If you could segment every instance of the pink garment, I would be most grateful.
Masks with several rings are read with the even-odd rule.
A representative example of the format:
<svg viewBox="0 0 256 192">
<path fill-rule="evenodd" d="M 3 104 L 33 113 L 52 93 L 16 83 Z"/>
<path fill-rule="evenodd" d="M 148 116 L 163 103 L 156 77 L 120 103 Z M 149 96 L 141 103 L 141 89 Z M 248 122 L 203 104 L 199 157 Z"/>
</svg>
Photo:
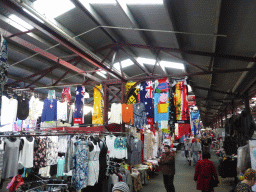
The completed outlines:
<svg viewBox="0 0 256 192">
<path fill-rule="evenodd" d="M 160 102 L 166 103 L 167 102 L 168 94 L 161 94 L 160 97 Z"/>
</svg>

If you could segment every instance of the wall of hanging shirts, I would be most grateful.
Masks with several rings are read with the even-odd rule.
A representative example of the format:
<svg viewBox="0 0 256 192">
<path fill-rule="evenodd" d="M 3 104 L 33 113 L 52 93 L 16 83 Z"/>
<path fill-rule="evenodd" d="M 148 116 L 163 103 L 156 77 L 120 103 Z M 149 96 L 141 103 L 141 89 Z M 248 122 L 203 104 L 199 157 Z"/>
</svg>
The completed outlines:
<svg viewBox="0 0 256 192">
<path fill-rule="evenodd" d="M 128 166 L 125 162 L 126 160 L 136 165 L 141 163 L 141 157 L 142 141 L 141 141 L 131 135 L 128 143 L 126 137 L 112 135 L 86 135 L 82 134 L 78 135 L 70 135 L 58 136 L 56 133 L 56 136 L 39 136 L 27 135 L 23 137 L 5 136 L 4 138 L 0 136 L 0 151 L 3 158 L 0 158 L 0 164 L 1 178 L 4 179 L 15 177 L 23 170 L 24 171 L 23 178 L 26 178 L 28 174 L 34 174 L 44 178 L 59 177 L 71 176 L 71 186 L 73 189 L 80 190 L 87 187 L 89 192 L 92 189 L 97 189 L 91 187 L 97 187 L 101 192 L 103 188 L 111 190 L 112 185 L 108 182 L 110 178 L 113 184 L 117 181 L 124 181 L 133 188 L 133 185 Z M 118 170 L 115 166 L 117 165 L 109 162 L 118 162 L 118 161 L 123 163 L 118 163 Z"/>
</svg>

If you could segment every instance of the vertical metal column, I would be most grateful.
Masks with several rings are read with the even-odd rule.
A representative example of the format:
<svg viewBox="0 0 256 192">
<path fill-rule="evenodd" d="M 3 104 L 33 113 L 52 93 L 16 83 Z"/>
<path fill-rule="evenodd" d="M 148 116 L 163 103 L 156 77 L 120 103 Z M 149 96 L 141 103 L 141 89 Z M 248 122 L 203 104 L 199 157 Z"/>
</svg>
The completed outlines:
<svg viewBox="0 0 256 192">
<path fill-rule="evenodd" d="M 246 95 L 245 102 L 245 106 L 246 114 L 249 115 L 251 113 L 250 108 L 249 100 L 248 93 L 248 92 L 244 95 Z"/>
<path fill-rule="evenodd" d="M 121 102 L 122 104 L 125 103 L 126 93 L 125 84 L 123 81 L 121 84 Z M 122 123 L 121 131 L 124 132 L 125 132 L 125 123 Z"/>
<path fill-rule="evenodd" d="M 109 93 L 107 89 L 107 85 L 105 84 L 103 84 L 104 96 L 103 95 L 104 99 L 103 97 L 104 103 L 104 113 L 103 120 L 104 126 L 107 130 L 108 126 L 108 116 L 109 100 Z"/>
</svg>

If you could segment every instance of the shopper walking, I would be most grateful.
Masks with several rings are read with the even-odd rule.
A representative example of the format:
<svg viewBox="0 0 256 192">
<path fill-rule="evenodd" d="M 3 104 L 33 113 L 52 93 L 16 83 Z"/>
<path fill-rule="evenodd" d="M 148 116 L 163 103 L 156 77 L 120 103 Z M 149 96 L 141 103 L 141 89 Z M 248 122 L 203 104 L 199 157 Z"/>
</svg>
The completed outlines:
<svg viewBox="0 0 256 192">
<path fill-rule="evenodd" d="M 192 143 L 192 147 L 191 149 L 193 156 L 193 160 L 196 165 L 197 161 L 201 159 L 201 150 L 202 152 L 201 144 L 199 143 L 197 138 L 196 138 L 194 143 Z"/>
<path fill-rule="evenodd" d="M 250 168 L 245 171 L 244 176 L 245 179 L 239 183 L 237 185 L 235 189 L 235 192 L 252 192 L 251 188 L 254 184 L 255 186 L 256 180 L 256 171 L 253 169 Z"/>
<path fill-rule="evenodd" d="M 212 161 L 208 160 L 210 159 L 210 153 L 208 152 L 203 152 L 203 159 L 197 162 L 196 168 L 195 170 L 194 179 L 197 183 L 197 190 L 202 190 L 202 192 L 212 192 L 214 191 L 213 188 L 216 187 L 219 182 L 215 167 Z"/>
<path fill-rule="evenodd" d="M 191 144 L 190 139 L 186 139 L 185 148 L 185 156 L 187 159 L 189 163 L 189 165 L 191 165 L 192 159 L 191 150 L 192 146 L 192 142 Z"/>
<path fill-rule="evenodd" d="M 159 164 L 159 168 L 160 170 L 163 174 L 163 178 L 165 187 L 167 192 L 175 192 L 174 184 L 173 184 L 175 172 L 175 152 L 170 151 L 170 147 L 169 145 L 165 145 L 164 147 L 164 151 L 165 151 L 160 160 Z"/>
</svg>

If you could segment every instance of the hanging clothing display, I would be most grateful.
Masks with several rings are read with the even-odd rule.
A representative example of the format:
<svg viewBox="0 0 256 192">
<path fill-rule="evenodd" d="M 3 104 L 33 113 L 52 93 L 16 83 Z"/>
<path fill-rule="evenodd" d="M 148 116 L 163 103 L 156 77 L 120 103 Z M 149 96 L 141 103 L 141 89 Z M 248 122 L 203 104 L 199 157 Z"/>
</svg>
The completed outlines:
<svg viewBox="0 0 256 192">
<path fill-rule="evenodd" d="M 111 106 L 111 113 L 109 123 L 112 124 L 110 123 L 121 124 L 122 122 L 122 104 L 120 103 L 113 103 Z"/>
<path fill-rule="evenodd" d="M 134 120 L 134 126 L 138 128 L 140 128 L 146 124 L 147 124 L 147 115 L 145 109 L 145 104 L 143 103 L 137 103 L 133 104 Z"/>
<path fill-rule="evenodd" d="M 1 115 L 1 124 L 0 131 L 2 132 L 9 131 L 13 131 L 14 125 L 14 121 L 15 123 L 17 115 L 17 111 L 18 101 L 17 100 L 12 98 L 10 100 L 8 97 L 4 96 L 2 96 L 2 100 Z"/>
<path fill-rule="evenodd" d="M 141 150 L 143 149 L 143 145 L 142 141 L 138 139 L 133 136 L 132 137 L 131 135 L 127 137 L 127 145 L 128 155 L 128 159 L 129 163 L 133 165 L 137 165 L 141 163 Z"/>
<path fill-rule="evenodd" d="M 0 39 L 0 74 L 1 90 L 1 95 L 4 89 L 4 86 L 7 81 L 8 73 L 8 66 L 9 68 L 8 61 L 8 55 L 7 46 L 7 42 L 3 37 L 1 34 Z"/>
<path fill-rule="evenodd" d="M 113 135 L 110 135 L 106 136 L 106 146 L 107 144 L 109 158 L 115 158 L 116 156 L 114 148 L 114 143 L 116 138 L 117 137 Z"/>
<path fill-rule="evenodd" d="M 129 124 L 134 124 L 133 109 L 133 104 L 128 104 L 130 105 L 124 104 L 122 104 L 122 118 L 123 122 L 128 124 L 131 123 Z"/>
<path fill-rule="evenodd" d="M 115 158 L 119 159 L 123 159 L 123 158 L 127 159 L 128 156 L 127 151 L 127 139 L 124 137 L 116 137 L 114 143 Z"/>
<path fill-rule="evenodd" d="M 191 131 L 191 125 L 189 124 L 179 124 L 178 127 L 179 132 L 178 135 L 178 139 L 182 137 L 188 133 L 192 132 Z"/>
<path fill-rule="evenodd" d="M 80 190 L 83 188 L 87 187 L 88 183 L 88 172 L 89 154 L 89 150 L 88 143 L 80 140 L 81 141 L 76 142 L 75 144 L 75 148 L 73 158 L 72 180 L 72 185 L 76 190 Z"/>
<path fill-rule="evenodd" d="M 83 114 L 84 98 L 85 90 L 84 86 L 78 86 L 76 89 L 76 95 L 75 104 L 74 119 L 74 123 L 77 124 L 83 124 L 84 119 Z"/>
<path fill-rule="evenodd" d="M 67 102 L 63 102 L 63 103 L 58 101 L 57 104 L 57 120 L 67 121 Z"/>
<path fill-rule="evenodd" d="M 98 184 L 99 172 L 99 157 L 100 151 L 99 144 L 94 144 L 92 141 L 91 143 L 93 146 L 93 150 L 89 152 L 89 156 L 88 173 L 88 186 L 94 186 L 97 182 Z"/>
<path fill-rule="evenodd" d="M 56 97 L 55 90 L 49 90 L 48 93 L 48 99 L 53 100 L 51 99 L 56 99 Z"/>
<path fill-rule="evenodd" d="M 176 108 L 176 119 L 177 123 L 185 123 L 185 124 L 189 123 L 189 116 L 188 99 L 187 97 L 188 93 L 188 88 L 185 81 L 178 81 L 177 83 L 176 81 L 174 96 L 174 104 Z"/>
<path fill-rule="evenodd" d="M 35 98 L 33 95 L 30 99 L 29 104 L 29 118 L 32 120 L 37 120 L 39 116 L 43 115 L 42 114 L 43 109 L 43 105 L 44 103 L 43 102 L 38 99 L 40 98 Z"/>
<path fill-rule="evenodd" d="M 169 119 L 169 94 L 168 92 L 166 93 L 154 93 L 154 120 L 155 122 L 168 121 Z"/>
<path fill-rule="evenodd" d="M 97 88 L 94 88 L 94 100 L 93 111 L 92 124 L 98 124 L 102 125 L 103 123 L 103 113 L 104 109 L 102 93 L 102 85 L 98 85 L 100 86 L 94 86 Z"/>
<path fill-rule="evenodd" d="M 22 139 L 24 143 L 23 142 L 23 147 L 21 151 L 20 150 L 19 158 L 19 162 L 18 162 L 20 167 L 18 168 L 20 169 L 24 167 L 27 168 L 32 168 L 33 166 L 33 160 L 34 144 L 34 138 L 32 137 L 30 138 L 20 138 Z"/>
<path fill-rule="evenodd" d="M 18 162 L 19 154 L 20 140 L 19 138 L 15 138 L 15 140 L 11 140 L 7 139 L 4 140 L 5 144 L 5 148 L 3 160 L 3 175 L 2 175 L 4 179 L 7 178 L 13 177 L 17 175 L 18 171 Z"/>
<path fill-rule="evenodd" d="M 55 99 L 50 99 L 46 98 L 44 101 L 43 113 L 42 114 L 41 118 L 41 122 L 50 121 L 57 121 L 57 100 Z"/>
<path fill-rule="evenodd" d="M 70 87 L 65 87 L 64 89 L 63 87 L 62 96 L 62 101 L 65 102 L 70 102 L 71 100 L 71 96 Z"/>
<path fill-rule="evenodd" d="M 46 148 L 47 150 L 47 138 L 45 137 L 36 137 L 35 140 L 36 146 L 34 150 L 34 164 L 33 168 L 39 168 L 46 167 L 47 165 Z"/>
<path fill-rule="evenodd" d="M 126 104 L 134 104 L 138 101 L 138 97 L 139 89 L 135 87 L 136 88 L 133 88 L 131 87 L 137 82 L 129 82 L 127 83 L 126 84 L 126 94 L 128 94 L 127 98 L 128 98 L 128 99 Z M 130 92 L 129 94 L 128 95 L 129 90 Z M 130 90 L 132 88 L 131 92 Z"/>
<path fill-rule="evenodd" d="M 173 89 L 169 89 L 169 118 L 168 123 L 170 131 L 170 134 L 173 135 L 175 130 L 176 113 L 176 109 L 174 103 L 174 93 Z"/>
<path fill-rule="evenodd" d="M 148 81 L 146 82 L 141 83 L 140 88 L 140 102 L 145 104 L 145 110 L 147 114 L 148 119 L 149 118 L 153 118 L 154 116 L 154 115 L 153 98 L 152 100 L 153 96 L 153 91 L 152 82 L 150 81 Z"/>
<path fill-rule="evenodd" d="M 64 175 L 64 171 L 65 159 L 63 155 L 62 157 L 60 157 L 58 158 L 57 171 L 57 175 L 55 176 L 60 177 Z"/>
<path fill-rule="evenodd" d="M 4 158 L 3 160 L 4 154 L 4 141 L 1 137 L 0 139 L 0 182 L 1 182 L 3 171 L 3 166 Z"/>
<path fill-rule="evenodd" d="M 144 160 L 147 160 L 153 158 L 153 136 L 152 132 L 146 132 L 148 133 L 144 133 Z"/>
<path fill-rule="evenodd" d="M 29 113 L 29 99 L 25 98 L 21 96 L 18 96 L 17 99 L 18 103 L 18 107 L 17 116 L 20 120 L 24 120 L 28 117 Z"/>
<path fill-rule="evenodd" d="M 167 78 L 163 78 L 165 79 L 159 79 L 155 81 L 156 86 L 155 91 L 155 93 L 167 93 L 169 89 L 169 84 L 167 80 Z"/>
<path fill-rule="evenodd" d="M 190 120 L 192 131 L 192 132 L 194 135 L 198 135 L 200 131 L 200 114 L 199 110 L 197 111 L 191 111 L 190 114 Z"/>
<path fill-rule="evenodd" d="M 58 163 L 58 137 L 56 136 L 51 136 L 47 138 L 47 146 L 46 151 L 47 163 L 48 167 L 50 165 L 54 165 Z"/>
</svg>

